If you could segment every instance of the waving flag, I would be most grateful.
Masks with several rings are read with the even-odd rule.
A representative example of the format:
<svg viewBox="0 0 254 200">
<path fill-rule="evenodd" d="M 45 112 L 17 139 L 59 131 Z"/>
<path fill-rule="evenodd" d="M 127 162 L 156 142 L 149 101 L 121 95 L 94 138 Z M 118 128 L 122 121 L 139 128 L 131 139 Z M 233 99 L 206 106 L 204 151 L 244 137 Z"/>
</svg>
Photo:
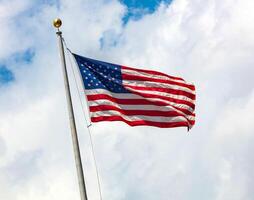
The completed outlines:
<svg viewBox="0 0 254 200">
<path fill-rule="evenodd" d="M 195 86 L 187 83 L 181 78 L 168 75 L 160 72 L 133 68 L 86 58 L 75 54 L 73 54 L 77 62 L 83 81 L 89 107 L 91 120 L 92 122 L 109 121 L 122 121 L 131 126 L 137 126 L 142 125 L 153 126 L 165 128 L 185 126 L 189 129 L 195 124 Z"/>
</svg>

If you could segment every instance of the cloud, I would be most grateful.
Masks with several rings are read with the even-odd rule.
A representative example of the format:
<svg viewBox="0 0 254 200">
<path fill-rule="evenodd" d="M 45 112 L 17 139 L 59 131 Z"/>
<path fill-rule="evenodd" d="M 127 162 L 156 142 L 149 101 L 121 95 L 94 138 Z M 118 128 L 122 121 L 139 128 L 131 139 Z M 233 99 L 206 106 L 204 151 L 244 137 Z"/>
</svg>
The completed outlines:
<svg viewBox="0 0 254 200">
<path fill-rule="evenodd" d="M 59 16 L 63 19 L 63 33 L 68 46 L 73 52 L 90 57 L 126 65 L 157 70 L 182 77 L 195 83 L 197 90 L 197 123 L 189 134 L 185 129 L 164 129 L 141 127 L 131 128 L 121 122 L 93 124 L 91 128 L 102 186 L 103 199 L 158 199 L 163 200 L 174 199 L 178 200 L 201 199 L 211 200 L 232 199 L 253 199 L 251 188 L 253 176 L 252 170 L 254 162 L 251 158 L 253 136 L 252 113 L 254 103 L 253 73 L 254 27 L 250 25 L 254 18 L 252 1 L 227 0 L 222 2 L 217 0 L 199 1 L 175 0 L 169 5 L 162 3 L 155 12 L 145 15 L 139 20 L 130 20 L 124 26 L 122 20 L 126 13 L 126 7 L 117 1 L 85 0 L 51 2 L 43 1 L 36 5 L 33 1 L 1 1 L 0 6 L 1 41 L 0 61 L 13 73 L 15 80 L 0 88 L 0 198 L 13 200 L 32 199 L 78 199 L 79 195 L 69 130 L 65 97 L 56 37 L 51 22 L 54 17 Z M 79 100 L 80 90 L 76 90 L 72 74 L 70 75 L 86 179 L 89 197 L 99 199 L 96 177 L 89 138 L 84 122 L 84 117 Z"/>
<path fill-rule="evenodd" d="M 11 55 L 12 53 L 24 50 L 26 48 L 30 45 L 30 41 L 29 38 L 25 37 L 24 35 L 17 26 L 18 25 L 16 22 L 21 15 L 26 11 L 32 6 L 32 2 L 28 0 L 20 1 L 10 0 L 12 1 L 1 1 L 0 8 L 0 19 L 1 31 L 0 35 L 1 41 L 1 46 L 5 48 L 0 51 L 0 59 L 2 59 L 6 57 Z"/>
</svg>

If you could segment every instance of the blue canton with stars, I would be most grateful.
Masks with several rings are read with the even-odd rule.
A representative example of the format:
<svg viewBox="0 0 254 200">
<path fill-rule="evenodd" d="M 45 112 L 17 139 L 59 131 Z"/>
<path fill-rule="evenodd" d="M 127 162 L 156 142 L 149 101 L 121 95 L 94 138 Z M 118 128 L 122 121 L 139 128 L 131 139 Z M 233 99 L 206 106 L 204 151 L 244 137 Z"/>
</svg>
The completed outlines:
<svg viewBox="0 0 254 200">
<path fill-rule="evenodd" d="M 124 88 L 122 84 L 121 66 L 114 64 L 108 63 L 101 61 L 95 60 L 77 55 L 73 54 L 79 67 L 82 78 L 84 83 L 85 89 L 105 89 L 115 93 L 129 93 L 129 91 Z"/>
</svg>

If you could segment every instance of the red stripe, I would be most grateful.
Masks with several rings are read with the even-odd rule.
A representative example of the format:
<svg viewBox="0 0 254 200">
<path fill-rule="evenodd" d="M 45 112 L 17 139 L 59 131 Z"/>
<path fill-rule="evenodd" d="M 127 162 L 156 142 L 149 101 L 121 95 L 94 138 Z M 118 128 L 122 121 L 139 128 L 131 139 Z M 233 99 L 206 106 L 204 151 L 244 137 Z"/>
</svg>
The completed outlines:
<svg viewBox="0 0 254 200">
<path fill-rule="evenodd" d="M 190 121 L 192 120 L 188 120 L 184 115 L 179 113 L 175 111 L 165 111 L 147 110 L 128 110 L 119 108 L 114 106 L 108 105 L 101 105 L 97 106 L 90 106 L 90 112 L 103 111 L 112 110 L 117 111 L 122 114 L 128 116 L 142 115 L 149 116 L 159 116 L 172 117 L 176 117 L 181 116 L 185 118 L 186 120 Z"/>
<path fill-rule="evenodd" d="M 164 92 L 169 94 L 180 95 L 185 96 L 193 100 L 195 100 L 196 97 L 195 94 L 187 92 L 182 90 L 178 90 L 169 88 L 165 88 L 151 87 L 136 86 L 124 84 L 122 84 L 126 87 L 128 87 L 139 90 L 155 91 Z"/>
<path fill-rule="evenodd" d="M 177 85 L 180 86 L 185 87 L 194 91 L 195 91 L 195 86 L 193 85 L 188 84 L 184 83 L 175 82 L 175 81 L 159 79 L 146 77 L 142 76 L 132 75 L 122 73 L 122 79 L 125 80 L 129 80 L 146 81 L 157 82 L 161 83 L 165 83 L 173 85 Z"/>
<path fill-rule="evenodd" d="M 150 101 L 146 99 L 123 99 L 115 98 L 109 95 L 105 94 L 97 94 L 95 95 L 87 95 L 88 102 L 89 101 L 98 100 L 102 99 L 106 99 L 119 104 L 128 105 L 149 105 L 166 106 L 170 106 L 186 114 L 186 115 L 190 115 L 194 116 L 196 115 L 192 112 L 186 109 L 180 108 L 178 108 L 174 106 L 170 105 L 167 103 L 159 101 Z"/>
<path fill-rule="evenodd" d="M 162 128 L 179 127 L 185 126 L 191 128 L 189 127 L 193 125 L 189 125 L 187 121 L 185 123 L 184 121 L 178 122 L 167 122 L 169 123 L 163 122 L 157 122 L 142 120 L 133 121 L 129 121 L 120 116 L 101 116 L 99 117 L 91 117 L 91 121 L 93 122 L 108 121 L 122 121 L 126 123 L 131 126 L 140 126 L 145 125 L 158 127 Z"/>
<path fill-rule="evenodd" d="M 170 76 L 166 74 L 156 71 L 150 70 L 146 70 L 134 68 L 129 67 L 125 66 L 120 66 L 123 68 L 121 69 L 134 70 L 140 72 L 142 72 L 154 75 L 158 75 L 167 77 L 171 79 L 179 80 L 183 81 L 185 80 L 179 77 Z"/>
<path fill-rule="evenodd" d="M 134 94 L 136 94 L 145 98 L 157 98 L 169 101 L 170 102 L 172 102 L 178 104 L 183 104 L 188 106 L 194 110 L 195 108 L 195 104 L 194 104 L 190 102 L 185 100 L 177 99 L 171 97 L 161 96 L 163 95 L 152 94 L 142 93 L 142 91 L 138 91 L 130 90 L 129 88 L 129 91 L 130 91 Z M 128 88 L 126 88 L 127 90 L 128 90 Z"/>
</svg>

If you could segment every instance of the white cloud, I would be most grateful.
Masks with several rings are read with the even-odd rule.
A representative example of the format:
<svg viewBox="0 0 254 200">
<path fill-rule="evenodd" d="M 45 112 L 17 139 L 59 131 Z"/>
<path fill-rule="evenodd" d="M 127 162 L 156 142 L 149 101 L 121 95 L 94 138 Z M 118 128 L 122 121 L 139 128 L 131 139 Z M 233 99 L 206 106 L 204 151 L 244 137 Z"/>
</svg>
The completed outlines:
<svg viewBox="0 0 254 200">
<path fill-rule="evenodd" d="M 130 21 L 123 27 L 121 19 L 127 9 L 117 1 L 80 1 L 60 1 L 58 5 L 45 3 L 35 7 L 32 1 L 13 1 L 0 1 L 0 22 L 1 26 L 0 39 L 1 44 L 0 57 L 14 73 L 15 81 L 8 85 L 0 88 L 0 199 L 16 200 L 43 199 L 79 199 L 73 155 L 69 133 L 66 106 L 56 38 L 51 22 L 54 17 L 59 16 L 65 21 L 62 28 L 67 43 L 72 50 L 83 55 L 127 65 L 155 69 L 174 75 L 181 76 L 195 83 L 197 88 L 197 123 L 189 134 L 185 129 L 162 129 L 146 127 L 131 128 L 121 123 L 108 123 L 94 124 L 91 129 L 94 140 L 104 199 L 146 199 L 175 200 L 203 199 L 210 200 L 232 199 L 237 200 L 254 198 L 251 189 L 253 177 L 251 170 L 254 165 L 251 155 L 253 136 L 253 90 L 253 73 L 254 28 L 252 24 L 254 3 L 250 0 L 243 1 L 235 0 L 220 1 L 216 0 L 200 1 L 175 0 L 170 7 L 162 4 L 157 11 L 137 21 Z M 96 179 L 88 135 L 86 131 L 77 92 L 75 92 L 74 99 L 86 178 L 89 196 L 93 199 L 99 199 Z M 31 63 L 16 63 L 9 56 L 32 47 L 36 54 Z M 102 48 L 100 41 L 104 41 Z"/>
</svg>

